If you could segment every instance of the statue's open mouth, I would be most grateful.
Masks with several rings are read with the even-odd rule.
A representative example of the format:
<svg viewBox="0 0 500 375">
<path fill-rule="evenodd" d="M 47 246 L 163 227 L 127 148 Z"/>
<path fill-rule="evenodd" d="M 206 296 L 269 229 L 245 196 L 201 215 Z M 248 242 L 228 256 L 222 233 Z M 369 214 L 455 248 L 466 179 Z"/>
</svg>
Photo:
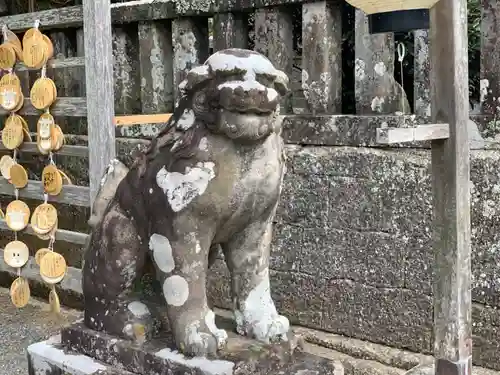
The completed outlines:
<svg viewBox="0 0 500 375">
<path fill-rule="evenodd" d="M 275 112 L 279 103 L 279 96 L 274 88 L 267 87 L 257 81 L 231 81 L 221 84 L 217 87 L 219 96 L 218 101 L 220 107 L 227 111 L 242 114 L 251 114 L 261 116 L 267 116 Z"/>
</svg>

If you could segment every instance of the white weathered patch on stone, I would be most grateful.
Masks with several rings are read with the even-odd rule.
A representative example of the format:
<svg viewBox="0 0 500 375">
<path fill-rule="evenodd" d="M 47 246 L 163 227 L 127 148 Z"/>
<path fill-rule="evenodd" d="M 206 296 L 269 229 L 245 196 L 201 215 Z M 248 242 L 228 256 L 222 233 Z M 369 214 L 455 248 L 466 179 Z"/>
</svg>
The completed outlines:
<svg viewBox="0 0 500 375">
<path fill-rule="evenodd" d="M 156 356 L 165 359 L 174 363 L 183 365 L 192 368 L 196 368 L 201 370 L 208 375 L 232 375 L 233 373 L 234 363 L 229 361 L 219 360 L 211 360 L 201 357 L 188 358 L 176 351 L 172 351 L 171 349 L 165 348 L 156 353 Z"/>
<path fill-rule="evenodd" d="M 100 182 L 100 183 L 101 188 L 106 182 L 107 178 L 109 175 L 114 173 L 115 166 L 121 162 L 117 159 L 112 159 L 108 165 L 106 169 L 106 171 Z"/>
<path fill-rule="evenodd" d="M 51 373 L 52 367 L 63 369 L 69 374 L 82 375 L 89 375 L 97 373 L 99 371 L 106 371 L 107 367 L 84 355 L 75 355 L 67 354 L 62 350 L 54 346 L 60 344 L 60 335 L 50 338 L 46 341 L 41 342 L 30 345 L 27 349 L 29 355 L 31 359 L 31 365 L 33 368 L 35 374 L 42 374 Z"/>
<path fill-rule="evenodd" d="M 212 335 L 216 338 L 218 347 L 223 348 L 227 342 L 228 336 L 226 331 L 222 329 L 218 329 L 215 322 L 215 315 L 213 311 L 209 310 L 206 315 L 204 320 L 207 327 Z"/>
<path fill-rule="evenodd" d="M 185 109 L 178 121 L 176 125 L 177 128 L 183 130 L 187 130 L 193 126 L 195 122 L 195 115 L 193 110 L 191 109 Z"/>
<path fill-rule="evenodd" d="M 484 79 L 480 80 L 480 102 L 483 103 L 485 99 L 488 94 L 490 84 L 488 79 Z"/>
<path fill-rule="evenodd" d="M 184 208 L 194 199 L 204 193 L 209 183 L 215 176 L 215 164 L 212 162 L 198 162 L 195 167 L 187 167 L 184 174 L 176 172 L 168 172 L 164 167 L 157 173 L 156 180 L 158 185 L 164 192 L 171 207 L 174 212 L 179 212 Z"/>
<path fill-rule="evenodd" d="M 142 318 L 150 315 L 150 312 L 147 306 L 143 303 L 139 301 L 133 301 L 128 304 L 128 309 L 134 316 L 138 318 Z"/>
<path fill-rule="evenodd" d="M 174 275 L 169 277 L 164 281 L 163 286 L 163 292 L 167 303 L 173 306 L 179 307 L 183 305 L 188 300 L 189 296 L 189 286 L 187 281 L 182 277 L 178 275 Z"/>
<path fill-rule="evenodd" d="M 358 58 L 358 59 L 355 60 L 355 76 L 359 81 L 364 80 L 365 76 L 366 63 L 362 60 Z"/>
<path fill-rule="evenodd" d="M 385 98 L 383 97 L 375 97 L 372 101 L 371 105 L 371 109 L 375 112 L 382 112 L 383 106 L 385 102 Z"/>
<path fill-rule="evenodd" d="M 197 254 L 201 252 L 201 248 L 200 243 L 198 240 L 196 240 L 195 251 Z"/>
<path fill-rule="evenodd" d="M 267 267 L 261 275 L 262 279 L 261 283 L 254 288 L 249 294 L 247 298 L 241 306 L 241 310 L 234 311 L 235 318 L 237 325 L 237 329 L 240 334 L 247 334 L 251 332 L 256 339 L 261 341 L 268 342 L 272 339 L 280 337 L 282 340 L 286 340 L 290 326 L 287 318 L 278 314 L 271 296 L 269 277 L 269 270 Z"/>
<path fill-rule="evenodd" d="M 149 247 L 153 254 L 153 258 L 155 263 L 159 270 L 167 274 L 173 271 L 175 267 L 175 262 L 173 256 L 172 248 L 168 238 L 159 234 L 155 233 L 151 235 L 149 243 Z"/>
<path fill-rule="evenodd" d="M 202 137 L 199 143 L 199 149 L 202 151 L 208 151 L 209 144 L 208 143 L 208 139 L 206 137 Z"/>
<path fill-rule="evenodd" d="M 374 67 L 374 70 L 377 75 L 382 76 L 386 73 L 387 69 L 385 63 L 382 61 L 378 62 L 377 62 Z"/>
<path fill-rule="evenodd" d="M 245 57 L 237 56 L 220 51 L 218 51 L 209 57 L 205 63 L 206 65 L 210 66 L 213 71 L 232 71 L 236 69 L 245 71 L 243 78 L 246 81 L 256 81 L 257 74 L 265 74 L 275 76 L 277 80 L 284 80 L 288 81 L 288 79 L 284 73 L 276 69 L 268 58 L 260 54 L 252 53 Z"/>
</svg>

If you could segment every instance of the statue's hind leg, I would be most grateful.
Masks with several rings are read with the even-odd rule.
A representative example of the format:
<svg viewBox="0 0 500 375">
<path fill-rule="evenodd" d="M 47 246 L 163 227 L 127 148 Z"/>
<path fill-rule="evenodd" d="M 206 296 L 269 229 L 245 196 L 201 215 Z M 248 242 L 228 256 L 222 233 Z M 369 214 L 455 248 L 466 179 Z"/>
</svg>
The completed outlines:
<svg viewBox="0 0 500 375">
<path fill-rule="evenodd" d="M 133 289 L 135 281 L 141 276 L 144 267 L 147 250 L 147 243 L 141 240 L 133 221 L 119 206 L 117 202 L 112 202 L 101 221 L 95 228 L 87 250 L 83 271 L 83 290 L 85 298 L 85 324 L 90 328 L 103 331 L 141 343 L 152 334 L 154 327 L 153 311 L 134 296 Z"/>
</svg>

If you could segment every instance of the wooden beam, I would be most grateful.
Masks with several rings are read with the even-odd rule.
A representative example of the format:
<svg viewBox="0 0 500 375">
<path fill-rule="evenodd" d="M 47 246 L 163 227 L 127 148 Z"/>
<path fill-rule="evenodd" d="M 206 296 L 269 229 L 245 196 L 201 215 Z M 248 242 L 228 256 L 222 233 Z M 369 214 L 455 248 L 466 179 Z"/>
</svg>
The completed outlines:
<svg viewBox="0 0 500 375">
<path fill-rule="evenodd" d="M 57 196 L 49 196 L 49 202 L 56 202 L 78 206 L 89 207 L 89 188 L 84 186 L 70 185 L 65 185 L 61 193 Z M 39 181 L 30 180 L 25 188 L 19 190 L 19 198 L 34 199 L 39 200 L 43 198 L 44 194 L 44 189 L 42 183 Z M 0 195 L 6 195 L 15 196 L 15 191 L 13 186 L 4 178 L 0 176 Z"/>
<path fill-rule="evenodd" d="M 114 122 L 115 126 L 128 126 L 146 124 L 155 124 L 168 122 L 173 113 L 165 113 L 163 114 L 138 115 L 132 115 L 114 116 Z"/>
<path fill-rule="evenodd" d="M 82 57 L 71 57 L 73 58 L 52 59 L 48 61 L 47 66 L 48 69 L 59 69 L 79 67 L 83 67 L 85 63 L 85 59 Z M 22 63 L 17 63 L 15 69 L 16 71 L 39 70 L 35 68 L 31 68 L 26 66 Z"/>
<path fill-rule="evenodd" d="M 442 139 L 447 139 L 449 136 L 449 124 L 430 124 L 428 125 L 420 125 L 415 127 L 405 128 L 377 128 L 377 143 L 389 145 L 398 143 L 422 141 L 428 141 Z"/>
<path fill-rule="evenodd" d="M 87 104 L 85 98 L 69 97 L 63 97 L 57 99 L 55 103 L 50 107 L 50 111 L 52 115 L 56 116 L 87 117 Z M 23 116 L 40 116 L 43 112 L 33 107 L 31 103 L 30 99 L 25 99 L 24 105 L 17 113 Z M 7 111 L 0 107 L 0 115 L 6 115 L 11 112 Z"/>
<path fill-rule="evenodd" d="M 56 240 L 81 245 L 85 245 L 87 241 L 89 235 L 85 233 L 71 231 L 60 229 L 56 230 Z M 0 231 L 11 231 L 7 224 L 4 220 L 0 219 Z M 30 235 L 36 235 L 30 224 L 26 229 L 21 232 Z"/>
<path fill-rule="evenodd" d="M 70 156 L 83 157 L 88 157 L 88 146 L 80 146 L 66 145 L 54 154 L 59 155 Z M 38 147 L 36 142 L 25 142 L 17 149 L 22 152 L 40 154 Z M 13 151 L 6 149 L 2 142 L 0 145 L 0 151 L 9 152 Z M 36 135 L 37 134 L 31 133 L 33 139 L 35 139 Z"/>
<path fill-rule="evenodd" d="M 467 30 L 467 0 L 441 0 L 431 10 L 430 44 L 431 66 L 431 95 L 432 121 L 437 122 L 445 122 L 449 124 L 449 139 L 433 141 L 432 146 L 433 210 L 433 248 L 435 257 L 433 290 L 434 306 L 434 352 L 436 363 L 435 375 L 470 375 L 472 370 L 471 234 L 470 203 L 470 172 L 468 128 L 468 53 Z"/>
<path fill-rule="evenodd" d="M 174 19 L 180 16 L 189 16 L 200 15 L 209 16 L 216 13 L 250 11 L 256 8 L 260 8 L 283 5 L 288 5 L 292 3 L 298 4 L 312 1 L 310 0 L 242 0 L 236 2 L 224 0 L 213 1 L 207 7 L 205 2 L 185 2 L 186 6 L 178 7 L 173 1 L 158 0 L 153 2 L 146 0 L 137 0 L 128 2 L 111 4 L 111 15 L 113 24 L 133 23 L 143 21 L 149 21 L 169 19 Z M 32 27 L 35 19 L 40 20 L 42 30 L 58 28 L 81 27 L 83 22 L 83 14 L 82 5 L 71 6 L 15 15 L 0 17 L 0 25 L 6 24 L 13 32 L 22 32 Z"/>
<path fill-rule="evenodd" d="M 101 179 L 110 161 L 115 158 L 116 153 L 115 138 L 114 113 L 113 60 L 110 0 L 85 0 L 83 4 L 84 36 L 86 79 L 87 108 L 89 149 L 90 208 L 92 206 L 99 189 Z"/>
</svg>

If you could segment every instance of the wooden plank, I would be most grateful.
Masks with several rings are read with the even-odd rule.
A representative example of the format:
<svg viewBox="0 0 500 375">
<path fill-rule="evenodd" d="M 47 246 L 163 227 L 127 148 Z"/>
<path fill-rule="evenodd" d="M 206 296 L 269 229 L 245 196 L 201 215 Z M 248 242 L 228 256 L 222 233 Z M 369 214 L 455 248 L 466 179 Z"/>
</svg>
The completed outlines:
<svg viewBox="0 0 500 375">
<path fill-rule="evenodd" d="M 432 141 L 433 228 L 432 239 L 435 259 L 433 285 L 434 311 L 434 353 L 436 366 L 435 375 L 470 375 L 472 371 L 472 325 L 471 274 L 470 157 L 468 131 L 469 110 L 468 83 L 467 4 L 467 0 L 441 0 L 431 10 L 430 46 L 431 64 L 431 100 L 432 118 L 434 122 L 447 122 L 450 127 L 450 136 L 447 140 Z"/>
<path fill-rule="evenodd" d="M 281 8 L 266 8 L 260 9 L 255 12 L 255 50 L 269 58 L 276 68 L 281 70 L 287 74 L 290 79 L 292 77 L 294 52 L 293 43 L 293 23 L 292 14 L 289 9 Z M 288 114 L 292 112 L 292 107 L 291 94 L 282 98 L 281 105 L 281 114 Z"/>
<path fill-rule="evenodd" d="M 87 117 L 87 104 L 85 98 L 64 97 L 62 98 L 58 98 L 54 104 L 50 107 L 50 111 L 53 116 Z M 43 112 L 38 110 L 31 105 L 30 99 L 25 99 L 24 105 L 21 110 L 16 113 L 25 116 L 40 116 Z M 0 108 L 0 115 L 6 115 L 10 113 L 2 108 Z"/>
<path fill-rule="evenodd" d="M 81 245 L 85 245 L 89 235 L 84 233 L 71 231 L 67 230 L 59 229 L 56 232 L 56 240 Z M 7 231 L 11 231 L 4 220 L 0 219 L 0 230 Z M 32 229 L 30 225 L 22 232 L 31 235 L 35 235 L 35 233 Z"/>
<path fill-rule="evenodd" d="M 73 267 L 68 267 L 64 278 L 57 286 L 64 291 L 68 291 L 79 294 L 82 294 L 81 269 Z M 40 269 L 36 262 L 34 257 L 30 256 L 28 262 L 21 270 L 21 276 L 31 281 L 35 281 L 42 284 L 45 284 L 40 275 Z M 0 248 L 0 272 L 8 272 L 13 276 L 17 276 L 17 270 L 10 267 L 5 263 L 3 256 L 4 250 Z"/>
<path fill-rule="evenodd" d="M 500 3 L 496 0 L 481 0 L 481 59 L 480 102 L 482 106 L 482 113 L 493 115 L 498 115 L 498 103 L 497 99 L 500 95 L 500 61 L 498 57 L 500 53 Z"/>
<path fill-rule="evenodd" d="M 53 59 L 48 61 L 47 66 L 48 69 L 61 69 L 78 67 L 82 67 L 85 65 L 85 61 L 83 57 L 69 57 L 71 58 Z M 16 71 L 19 72 L 30 70 L 38 70 L 40 69 L 31 68 L 26 66 L 22 63 L 18 63 L 15 68 Z"/>
<path fill-rule="evenodd" d="M 144 124 L 151 124 L 164 123 L 168 121 L 172 115 L 172 113 L 165 113 L 161 114 L 156 114 L 138 115 L 134 115 L 114 116 L 114 122 L 115 126 L 128 126 Z"/>
<path fill-rule="evenodd" d="M 424 141 L 428 141 L 442 139 L 447 139 L 449 136 L 449 124 L 431 124 L 427 125 L 423 125 L 407 128 L 377 128 L 377 143 L 384 144 L 392 144 L 408 142 Z"/>
<path fill-rule="evenodd" d="M 88 207 L 89 205 L 89 188 L 84 186 L 68 185 L 63 187 L 62 193 L 57 196 L 49 196 L 49 201 L 79 206 Z M 19 198 L 43 200 L 44 195 L 44 191 L 42 183 L 39 181 L 30 180 L 25 188 L 19 190 Z M 0 176 L 0 194 L 13 196 L 15 195 L 15 191 L 12 185 L 4 178 Z"/>
<path fill-rule="evenodd" d="M 111 4 L 111 14 L 113 23 L 117 24 L 170 19 L 174 19 L 181 16 L 204 15 L 208 16 L 216 13 L 247 11 L 259 8 L 274 6 L 305 3 L 312 0 L 241 0 L 236 2 L 224 0 L 218 0 L 210 3 L 202 2 L 185 2 L 183 7 L 178 5 L 176 10 L 176 3 L 171 1 L 159 0 L 152 1 L 148 0 L 137 0 L 128 2 Z M 40 19 L 42 30 L 58 28 L 81 27 L 83 23 L 83 13 L 82 6 L 76 4 L 75 6 L 63 7 L 35 12 L 0 17 L 0 24 L 6 24 L 13 32 L 22 32 L 32 27 L 35 19 Z"/>
<path fill-rule="evenodd" d="M 88 146 L 78 146 L 66 145 L 54 154 L 58 155 L 69 156 L 84 157 L 88 157 Z M 36 142 L 24 142 L 18 149 L 23 152 L 39 154 L 40 152 L 38 149 Z M 11 152 L 10 150 L 6 149 L 2 142 L 0 144 L 0 151 Z M 36 135 L 32 133 L 33 139 Z"/>
<path fill-rule="evenodd" d="M 302 5 L 302 87 L 308 108 L 313 114 L 328 113 L 342 113 L 342 107 L 342 7 L 342 3 L 320 1 Z"/>
<path fill-rule="evenodd" d="M 141 83 L 140 96 L 141 94 L 142 113 L 147 114 L 173 112 L 174 107 L 173 70 L 173 55 L 172 32 L 171 22 L 143 22 L 138 25 L 139 45 L 139 54 Z"/>
<path fill-rule="evenodd" d="M 44 30 L 52 28 L 56 28 L 75 27 L 82 24 L 82 6 L 71 6 L 69 7 L 64 7 L 30 13 L 25 13 L 2 17 L 0 17 L 0 25 L 6 25 L 11 30 L 15 32 L 21 32 L 33 27 L 34 20 L 40 20 L 40 28 Z"/>
<path fill-rule="evenodd" d="M 209 57 L 209 52 L 208 19 L 199 17 L 177 19 L 172 21 L 172 32 L 174 44 L 173 74 L 174 96 L 174 100 L 177 100 L 179 96 L 178 89 L 179 84 L 185 79 L 189 70 L 203 63 Z M 188 42 L 188 38 L 194 38 Z"/>
<path fill-rule="evenodd" d="M 229 48 L 237 48 L 248 49 L 248 20 L 245 13 L 216 13 L 213 18 L 213 46 L 214 52 Z M 225 1 L 228 2 L 232 2 L 229 0 Z"/>
<path fill-rule="evenodd" d="M 83 7 L 86 78 L 86 85 L 88 116 L 89 162 L 90 202 L 91 208 L 100 186 L 100 182 L 110 161 L 116 157 L 115 134 L 115 128 L 113 123 L 114 111 L 113 61 L 110 1 L 105 0 L 84 1 Z"/>
</svg>

